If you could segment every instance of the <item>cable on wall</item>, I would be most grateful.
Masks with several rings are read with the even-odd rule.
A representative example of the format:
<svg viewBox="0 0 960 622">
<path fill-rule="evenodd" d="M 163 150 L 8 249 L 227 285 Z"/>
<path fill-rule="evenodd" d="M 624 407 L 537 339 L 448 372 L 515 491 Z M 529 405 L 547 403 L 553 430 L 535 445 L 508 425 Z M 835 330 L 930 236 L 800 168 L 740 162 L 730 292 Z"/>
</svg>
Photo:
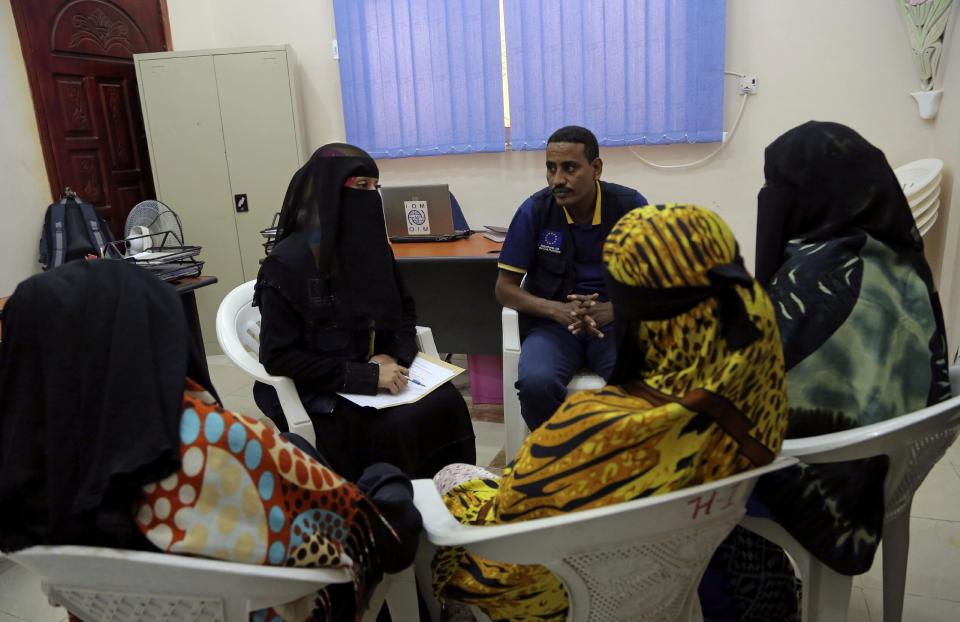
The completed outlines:
<svg viewBox="0 0 960 622">
<path fill-rule="evenodd" d="M 691 168 L 706 163 L 722 151 L 732 140 L 738 128 L 743 116 L 748 98 L 753 94 L 751 91 L 746 91 L 741 88 L 741 96 L 742 100 L 734 122 L 726 138 L 716 149 L 705 156 L 692 162 L 677 164 L 660 164 L 649 160 L 643 157 L 635 150 L 633 146 L 628 147 L 631 153 L 640 161 L 644 164 L 655 169 L 666 170 Z M 734 76 L 744 80 L 748 77 L 745 74 L 729 71 L 723 71 L 726 76 Z"/>
</svg>

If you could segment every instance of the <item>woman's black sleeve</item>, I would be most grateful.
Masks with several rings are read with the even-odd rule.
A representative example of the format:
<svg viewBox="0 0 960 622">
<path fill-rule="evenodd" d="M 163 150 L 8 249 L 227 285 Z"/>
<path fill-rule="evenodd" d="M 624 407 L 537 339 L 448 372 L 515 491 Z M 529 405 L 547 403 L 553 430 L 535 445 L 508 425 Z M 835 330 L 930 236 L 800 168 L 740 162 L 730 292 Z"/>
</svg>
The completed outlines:
<svg viewBox="0 0 960 622">
<path fill-rule="evenodd" d="M 402 309 L 401 325 L 398 330 L 384 333 L 383 343 L 377 346 L 378 353 L 386 354 L 397 360 L 401 365 L 408 367 L 416 356 L 418 350 L 416 342 L 416 318 L 415 301 L 406 288 L 400 273 L 398 264 L 394 260 L 394 273 L 401 299 Z"/>
<path fill-rule="evenodd" d="M 379 376 L 378 368 L 365 362 L 346 361 L 325 358 L 304 348 L 304 322 L 289 303 L 279 294 L 270 288 L 264 288 L 260 295 L 261 326 L 260 345 L 260 360 L 267 372 L 273 375 L 290 377 L 299 385 L 321 393 L 343 392 L 373 395 L 377 392 Z"/>
<path fill-rule="evenodd" d="M 379 521 L 379 517 L 370 517 L 377 543 L 376 548 L 384 571 L 390 573 L 397 572 L 409 566 L 416 555 L 422 523 L 421 515 L 413 503 L 413 489 L 409 477 L 395 466 L 385 463 L 376 463 L 366 468 L 357 482 L 358 488 L 365 493 L 390 525 L 390 530 Z"/>
</svg>

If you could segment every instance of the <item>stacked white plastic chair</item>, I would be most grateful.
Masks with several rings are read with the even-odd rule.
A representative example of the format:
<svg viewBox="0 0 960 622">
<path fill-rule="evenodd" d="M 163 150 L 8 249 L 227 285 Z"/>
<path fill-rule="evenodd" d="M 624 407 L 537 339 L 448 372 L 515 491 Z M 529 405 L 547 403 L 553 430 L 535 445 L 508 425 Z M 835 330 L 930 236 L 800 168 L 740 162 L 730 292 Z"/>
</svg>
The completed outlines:
<svg viewBox="0 0 960 622">
<path fill-rule="evenodd" d="M 915 161 L 896 168 L 895 173 L 907 199 L 919 231 L 922 236 L 926 236 L 932 229 L 937 220 L 939 211 L 943 164 L 940 159 L 930 158 Z"/>
<path fill-rule="evenodd" d="M 901 622 L 902 615 L 909 543 L 910 510 L 914 494 L 932 468 L 956 440 L 960 426 L 960 366 L 950 370 L 953 399 L 886 421 L 837 433 L 786 441 L 780 455 L 795 457 L 810 464 L 842 462 L 883 455 L 888 456 L 890 464 L 884 485 L 885 511 L 882 540 L 884 622 Z M 852 577 L 838 574 L 816 559 L 775 521 L 747 516 L 742 522 L 742 526 L 783 547 L 796 565 L 803 583 L 803 622 L 846 622 L 852 582 Z"/>
<path fill-rule="evenodd" d="M 505 307 L 502 311 L 503 351 L 503 403 L 505 431 L 505 456 L 508 463 L 512 460 L 528 435 L 529 430 L 521 415 L 519 400 L 516 387 L 520 354 L 519 318 L 516 311 Z M 577 391 L 603 388 L 605 382 L 601 377 L 587 370 L 582 370 L 576 374 L 567 386 L 568 395 Z"/>
<path fill-rule="evenodd" d="M 428 595 L 431 578 L 430 563 L 438 546 L 462 546 L 473 554 L 499 562 L 544 565 L 563 581 L 571 601 L 567 622 L 595 622 L 617 620 L 636 622 L 694 622 L 702 619 L 696 589 L 713 552 L 743 515 L 745 504 L 759 476 L 797 463 L 794 458 L 778 458 L 773 464 L 720 480 L 662 495 L 564 515 L 493 526 L 466 526 L 458 522 L 448 511 L 432 480 L 414 480 L 415 502 L 422 515 L 425 534 L 416 563 L 417 576 L 434 622 L 439 622 L 439 604 Z M 473 610 L 479 621 L 488 619 L 477 609 Z"/>
<path fill-rule="evenodd" d="M 310 419 L 303 407 L 294 383 L 291 378 L 269 375 L 258 360 L 260 341 L 260 311 L 252 305 L 255 281 L 249 281 L 237 287 L 226 296 L 219 306 L 216 321 L 218 341 L 224 352 L 233 363 L 255 379 L 273 386 L 277 391 L 289 430 L 307 439 L 311 445 L 316 445 L 316 436 Z M 393 618 L 397 620 L 415 620 L 417 608 L 416 589 L 411 568 L 396 574 L 385 576 L 371 600 L 374 620 L 380 602 L 385 598 Z M 417 343 L 420 351 L 434 356 L 438 356 L 432 333 L 429 328 L 417 327 Z"/>
</svg>

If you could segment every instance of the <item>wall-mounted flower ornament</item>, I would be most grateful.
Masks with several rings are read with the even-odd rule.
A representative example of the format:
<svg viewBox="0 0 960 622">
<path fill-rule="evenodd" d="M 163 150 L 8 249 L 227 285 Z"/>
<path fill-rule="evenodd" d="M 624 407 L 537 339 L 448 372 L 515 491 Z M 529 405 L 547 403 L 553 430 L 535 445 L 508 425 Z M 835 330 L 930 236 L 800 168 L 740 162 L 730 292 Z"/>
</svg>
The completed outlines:
<svg viewBox="0 0 960 622">
<path fill-rule="evenodd" d="M 921 81 L 921 90 L 932 90 L 941 55 L 943 40 L 953 0 L 899 0 L 901 15 L 906 26 L 910 44 L 913 49 L 915 62 Z"/>
<path fill-rule="evenodd" d="M 934 88 L 943 49 L 944 39 L 951 13 L 952 0 L 896 0 L 901 17 L 905 25 L 910 45 L 913 51 L 914 62 L 920 78 L 921 90 L 910 94 L 917 100 L 922 118 L 932 118 L 936 116 L 942 91 Z"/>
</svg>

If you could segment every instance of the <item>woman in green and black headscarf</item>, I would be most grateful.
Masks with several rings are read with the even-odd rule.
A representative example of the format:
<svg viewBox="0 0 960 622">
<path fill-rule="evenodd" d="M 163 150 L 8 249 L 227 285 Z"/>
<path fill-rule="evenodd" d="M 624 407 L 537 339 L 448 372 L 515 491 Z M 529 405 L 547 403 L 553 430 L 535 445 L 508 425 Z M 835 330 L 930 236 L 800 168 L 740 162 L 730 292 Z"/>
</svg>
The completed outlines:
<svg viewBox="0 0 960 622">
<path fill-rule="evenodd" d="M 757 274 L 773 300 L 784 346 L 790 414 L 787 438 L 807 437 L 871 424 L 924 408 L 950 397 L 946 343 L 941 309 L 920 236 L 899 183 L 882 152 L 849 128 L 835 123 L 809 122 L 783 135 L 767 148 L 765 170 L 767 184 L 759 194 Z M 869 569 L 880 538 L 883 515 L 882 483 L 887 469 L 885 458 L 857 464 L 809 466 L 765 479 L 757 491 L 776 517 L 812 553 L 839 572 L 856 575 Z"/>
<path fill-rule="evenodd" d="M 837 123 L 811 121 L 787 132 L 766 148 L 764 173 L 767 181 L 758 198 L 756 274 L 773 301 L 783 342 L 789 411 L 787 438 L 807 437 L 860 427 L 919 410 L 950 397 L 945 331 L 939 300 L 908 203 L 884 154 L 853 130 Z M 884 512 L 883 484 L 887 469 L 886 457 L 836 464 L 804 465 L 763 477 L 754 493 L 766 506 L 773 518 L 819 560 L 841 574 L 857 575 L 869 570 L 882 535 Z M 773 560 L 783 554 L 761 539 L 737 530 L 722 548 L 714 565 L 737 566 L 729 576 L 734 583 L 719 591 L 737 594 L 737 620 L 787 620 L 795 614 L 797 598 L 792 571 Z M 705 619 L 730 619 L 704 608 Z"/>
</svg>

